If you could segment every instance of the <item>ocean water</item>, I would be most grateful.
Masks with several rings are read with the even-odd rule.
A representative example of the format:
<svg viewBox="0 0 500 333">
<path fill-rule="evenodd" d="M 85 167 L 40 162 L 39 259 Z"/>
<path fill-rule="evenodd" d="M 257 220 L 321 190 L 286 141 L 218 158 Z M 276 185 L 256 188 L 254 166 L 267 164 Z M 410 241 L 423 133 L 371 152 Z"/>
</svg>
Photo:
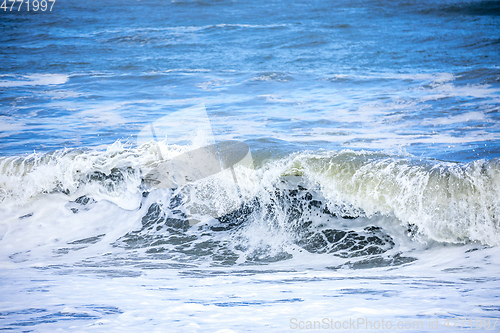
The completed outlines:
<svg viewBox="0 0 500 333">
<path fill-rule="evenodd" d="M 150 332 L 420 331 L 500 331 L 500 294 L 500 5 L 499 1 L 428 0 L 384 1 L 370 0 L 302 1 L 192 0 L 56 1 L 51 11 L 17 6 L 0 10 L 0 328 L 7 331 Z"/>
</svg>

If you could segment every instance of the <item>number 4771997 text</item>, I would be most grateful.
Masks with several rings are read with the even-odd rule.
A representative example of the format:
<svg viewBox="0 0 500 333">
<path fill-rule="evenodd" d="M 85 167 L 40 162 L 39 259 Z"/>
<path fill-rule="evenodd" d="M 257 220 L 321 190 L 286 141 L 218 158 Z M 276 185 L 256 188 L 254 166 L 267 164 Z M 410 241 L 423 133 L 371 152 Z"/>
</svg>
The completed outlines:
<svg viewBox="0 0 500 333">
<path fill-rule="evenodd" d="M 52 11 L 54 5 L 57 0 L 3 0 L 1 5 L 0 10 L 7 11 L 42 11 Z"/>
</svg>

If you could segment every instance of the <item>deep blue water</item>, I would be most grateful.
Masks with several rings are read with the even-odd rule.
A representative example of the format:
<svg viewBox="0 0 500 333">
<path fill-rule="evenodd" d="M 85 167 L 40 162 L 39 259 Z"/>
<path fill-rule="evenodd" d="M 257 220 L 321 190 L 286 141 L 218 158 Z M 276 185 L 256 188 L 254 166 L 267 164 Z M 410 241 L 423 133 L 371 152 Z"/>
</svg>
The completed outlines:
<svg viewBox="0 0 500 333">
<path fill-rule="evenodd" d="M 449 324 L 465 318 L 460 327 L 472 331 L 496 331 L 500 308 L 500 2 L 473 0 L 414 1 L 338 0 L 334 1 L 160 0 L 91 1 L 57 0 L 51 12 L 0 11 L 0 329 L 46 332 L 56 331 L 284 332 L 299 322 L 330 320 L 364 320 L 419 324 L 413 331 L 436 331 L 429 323 L 438 321 L 437 331 L 450 331 Z M 234 169 L 219 172 L 224 140 L 237 140 L 251 151 Z"/>
<path fill-rule="evenodd" d="M 201 102 L 205 104 L 217 135 L 251 141 L 256 150 L 263 146 L 258 140 L 280 140 L 272 146 L 292 145 L 291 150 L 359 148 L 378 149 L 401 147 L 418 156 L 460 161 L 498 156 L 500 61 L 499 5 L 497 1 L 400 1 L 393 3 L 378 1 L 265 1 L 105 1 L 98 4 L 78 1 L 55 2 L 52 12 L 4 12 L 1 17 L 0 102 L 2 120 L 0 148 L 5 155 L 109 144 L 117 140 L 134 142 L 134 137 L 142 126 L 164 115 Z M 236 119 L 250 120 L 257 129 L 247 128 Z M 49 75 L 43 83 L 36 82 L 32 75 Z M 346 112 L 358 120 L 345 119 Z M 50 76 L 61 75 L 52 83 Z"/>
</svg>

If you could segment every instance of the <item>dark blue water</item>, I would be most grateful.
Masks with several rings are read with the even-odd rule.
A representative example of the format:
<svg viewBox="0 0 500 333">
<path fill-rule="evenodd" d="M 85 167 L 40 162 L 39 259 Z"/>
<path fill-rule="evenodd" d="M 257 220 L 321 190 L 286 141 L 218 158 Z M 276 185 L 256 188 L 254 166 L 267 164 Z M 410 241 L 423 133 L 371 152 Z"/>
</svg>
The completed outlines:
<svg viewBox="0 0 500 333">
<path fill-rule="evenodd" d="M 261 3 L 250 1 L 109 1 L 100 2 L 58 1 L 51 12 L 4 12 L 0 21 L 0 74 L 1 150 L 4 155 L 111 144 L 117 140 L 135 142 L 135 136 L 142 126 L 170 112 L 200 103 L 205 103 L 217 137 L 248 140 L 256 150 L 272 147 L 283 150 L 363 148 L 373 150 L 402 148 L 417 156 L 459 161 L 496 157 L 499 153 L 500 37 L 499 3 L 495 1 L 403 1 L 389 4 L 382 1 L 268 1 Z"/>
<path fill-rule="evenodd" d="M 0 329 L 46 332 L 62 331 L 281 332 L 315 321 L 386 321 L 381 330 L 452 331 L 451 324 L 470 331 L 499 331 L 500 301 L 500 1 L 471 0 L 416 1 L 338 0 L 333 1 L 161 0 L 89 1 L 57 0 L 51 12 L 0 10 Z M 226 158 L 247 156 L 231 170 L 221 170 L 222 140 L 238 140 L 244 149 Z M 370 327 L 358 325 L 345 331 L 366 330 Z"/>
</svg>

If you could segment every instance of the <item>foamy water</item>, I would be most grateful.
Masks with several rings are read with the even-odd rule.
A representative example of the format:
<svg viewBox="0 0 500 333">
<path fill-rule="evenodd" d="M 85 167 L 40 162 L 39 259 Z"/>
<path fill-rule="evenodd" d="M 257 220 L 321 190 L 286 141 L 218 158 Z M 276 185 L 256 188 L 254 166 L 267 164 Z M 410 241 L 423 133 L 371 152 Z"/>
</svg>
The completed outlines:
<svg viewBox="0 0 500 333">
<path fill-rule="evenodd" d="M 498 3 L 491 1 L 409 1 L 389 5 L 374 1 L 270 1 L 263 3 L 243 1 L 134 1 L 87 3 L 70 0 L 56 3 L 52 12 L 2 12 L 0 43 L 0 328 L 15 331 L 137 332 L 388 331 L 498 331 L 500 310 L 499 293 L 500 193 Z"/>
</svg>

